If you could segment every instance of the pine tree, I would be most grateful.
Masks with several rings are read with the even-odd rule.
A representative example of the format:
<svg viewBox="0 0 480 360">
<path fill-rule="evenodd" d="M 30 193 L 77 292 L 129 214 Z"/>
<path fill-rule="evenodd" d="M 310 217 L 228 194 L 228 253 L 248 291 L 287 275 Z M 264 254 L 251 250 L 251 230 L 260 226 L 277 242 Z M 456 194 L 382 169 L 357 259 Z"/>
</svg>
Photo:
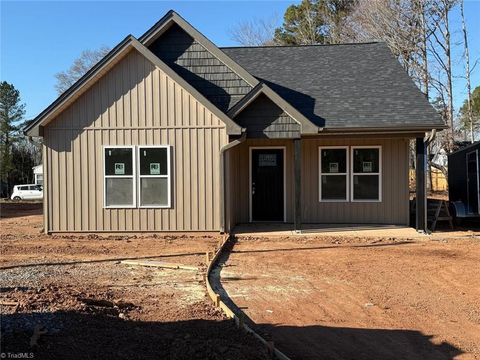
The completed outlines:
<svg viewBox="0 0 480 360">
<path fill-rule="evenodd" d="M 20 130 L 19 125 L 23 118 L 25 113 L 25 104 L 21 103 L 20 92 L 12 85 L 3 80 L 0 84 L 0 161 L 0 179 L 3 190 L 6 185 L 6 193 L 9 194 L 11 190 L 10 175 L 14 168 L 13 155 L 13 146 L 20 136 Z"/>
</svg>

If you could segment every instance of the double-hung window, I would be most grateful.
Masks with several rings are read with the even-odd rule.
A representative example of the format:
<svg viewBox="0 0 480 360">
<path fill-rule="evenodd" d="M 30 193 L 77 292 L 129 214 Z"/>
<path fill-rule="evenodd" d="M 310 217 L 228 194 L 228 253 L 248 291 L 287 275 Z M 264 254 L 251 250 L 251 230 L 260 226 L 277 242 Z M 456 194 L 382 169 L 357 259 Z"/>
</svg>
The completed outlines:
<svg viewBox="0 0 480 360">
<path fill-rule="evenodd" d="M 110 208 L 120 207 L 124 208 L 131 207 L 135 207 L 135 170 L 134 147 L 120 146 L 109 146 L 104 148 L 104 201 L 105 207 L 112 207 Z"/>
<path fill-rule="evenodd" d="M 354 146 L 352 149 L 352 175 L 352 201 L 381 201 L 381 146 Z"/>
<path fill-rule="evenodd" d="M 104 204 L 106 208 L 128 208 L 139 207 L 150 208 L 155 207 L 166 208 L 171 206 L 171 189 L 170 146 L 106 146 L 104 149 Z"/>
<path fill-rule="evenodd" d="M 170 165 L 170 146 L 138 146 L 139 175 L 139 207 L 170 207 L 170 180 L 171 176 Z"/>
<path fill-rule="evenodd" d="M 319 193 L 320 201 L 348 201 L 348 147 L 335 147 L 320 147 L 319 150 L 320 165 L 319 163 L 320 173 L 319 175 L 320 179 Z"/>
</svg>

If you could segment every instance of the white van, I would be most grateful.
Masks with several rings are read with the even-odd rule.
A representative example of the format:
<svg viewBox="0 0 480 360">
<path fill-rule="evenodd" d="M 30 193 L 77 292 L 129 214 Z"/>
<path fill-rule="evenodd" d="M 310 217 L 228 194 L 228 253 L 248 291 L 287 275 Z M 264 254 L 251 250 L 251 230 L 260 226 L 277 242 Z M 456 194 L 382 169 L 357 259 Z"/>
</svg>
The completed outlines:
<svg viewBox="0 0 480 360">
<path fill-rule="evenodd" d="M 27 184 L 25 185 L 15 185 L 11 197 L 12 200 L 39 200 L 43 199 L 43 189 L 42 185 L 34 184 Z"/>
</svg>

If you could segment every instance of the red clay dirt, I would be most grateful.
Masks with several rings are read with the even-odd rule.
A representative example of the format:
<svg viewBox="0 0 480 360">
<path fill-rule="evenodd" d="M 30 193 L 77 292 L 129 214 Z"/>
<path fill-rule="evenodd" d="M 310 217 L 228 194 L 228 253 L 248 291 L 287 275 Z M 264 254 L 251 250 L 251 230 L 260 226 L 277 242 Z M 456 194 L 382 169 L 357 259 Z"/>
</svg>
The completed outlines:
<svg viewBox="0 0 480 360">
<path fill-rule="evenodd" d="M 410 240 L 390 238 L 335 237 L 327 236 L 313 236 L 268 238 L 252 236 L 240 237 L 221 269 L 221 285 L 235 305 L 242 309 L 258 331 L 273 339 L 277 347 L 293 359 L 480 359 L 480 239 L 474 236 L 458 239 L 428 240 Z"/>
<path fill-rule="evenodd" d="M 40 233 L 42 226 L 41 206 L 29 204 L 11 204 L 7 210 L 2 203 L 2 217 L 0 224 L 1 248 L 0 268 L 2 273 L 0 295 L 1 333 L 1 352 L 32 355 L 36 359 L 256 359 L 266 359 L 264 347 L 250 335 L 238 331 L 231 320 L 227 319 L 207 300 L 202 272 L 130 266 L 120 263 L 125 259 L 145 258 L 175 263 L 204 267 L 205 251 L 212 251 L 219 240 L 218 236 L 210 234 L 180 235 L 107 235 L 103 236 L 85 235 L 47 235 Z"/>
</svg>

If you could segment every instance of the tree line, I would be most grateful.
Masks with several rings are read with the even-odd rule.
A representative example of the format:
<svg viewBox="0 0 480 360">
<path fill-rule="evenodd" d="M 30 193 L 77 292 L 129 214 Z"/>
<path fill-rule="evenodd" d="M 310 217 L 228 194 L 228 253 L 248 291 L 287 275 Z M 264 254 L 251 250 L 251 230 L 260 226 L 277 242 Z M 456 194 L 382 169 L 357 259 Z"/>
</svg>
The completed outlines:
<svg viewBox="0 0 480 360">
<path fill-rule="evenodd" d="M 472 63 L 469 52 L 468 31 L 465 20 L 463 0 L 303 0 L 298 4 L 289 6 L 284 13 L 282 25 L 278 27 L 275 16 L 268 20 L 258 19 L 238 23 L 230 32 L 232 40 L 244 46 L 274 45 L 304 45 L 378 41 L 384 41 L 409 75 L 441 115 L 449 129 L 441 133 L 430 147 L 432 154 L 443 149 L 449 152 L 455 149 L 457 139 L 475 141 L 480 127 L 480 88 L 476 87 L 472 92 L 471 75 L 478 63 L 478 59 Z M 453 85 L 458 77 L 465 79 L 467 86 L 467 98 L 455 117 Z M 459 29 L 452 29 L 450 16 L 455 7 L 460 12 L 462 41 L 452 41 L 452 33 Z M 463 74 L 454 74 L 452 65 L 453 59 L 452 53 L 455 46 L 461 46 L 462 58 L 465 65 Z"/>
<path fill-rule="evenodd" d="M 33 183 L 33 167 L 42 163 L 41 147 L 42 143 L 41 138 L 28 138 L 23 133 L 23 128 L 30 122 L 25 119 L 25 105 L 22 101 L 19 90 L 6 81 L 1 81 L 0 86 L 0 198 L 10 197 L 14 185 Z M 56 81 L 55 88 L 59 96 L 69 88 L 93 66 L 110 51 L 108 47 L 104 46 L 95 50 L 84 50 L 67 70 L 55 74 Z"/>
<path fill-rule="evenodd" d="M 8 197 L 11 193 L 14 185 L 21 184 L 31 183 L 33 179 L 33 167 L 41 162 L 41 145 L 37 142 L 31 141 L 23 135 L 22 130 L 26 123 L 24 120 L 25 108 L 25 104 L 21 100 L 19 91 L 11 84 L 3 80 L 0 84 L 0 186 L 0 193 L 1 197 Z"/>
<path fill-rule="evenodd" d="M 458 140 L 475 141 L 480 130 L 480 87 L 471 85 L 471 76 L 479 60 L 470 58 L 468 29 L 466 25 L 463 0 L 302 0 L 299 4 L 288 6 L 283 17 L 283 22 L 280 27 L 275 16 L 268 19 L 253 19 L 239 23 L 229 31 L 233 40 L 244 46 L 257 46 L 333 44 L 353 42 L 384 41 L 401 64 L 442 117 L 450 129 L 441 133 L 429 147 L 430 154 L 434 155 L 443 150 L 447 152 L 454 150 Z M 10 194 L 14 185 L 31 182 L 33 178 L 32 167 L 41 163 L 41 139 L 29 139 L 21 132 L 28 122 L 24 119 L 26 106 L 21 100 L 19 90 L 4 80 L 0 85 L 0 196 L 5 197 Z M 59 96 L 72 85 L 111 50 L 103 45 L 100 49 L 83 51 L 68 69 L 56 74 L 56 90 Z M 453 103 L 454 96 L 453 85 L 458 78 L 463 78 L 466 83 L 467 96 L 456 115 Z M 456 7 L 460 12 L 462 41 L 452 41 L 451 13 Z M 454 74 L 452 49 L 462 46 L 463 74 Z M 440 165 L 441 170 L 446 173 L 447 169 Z M 431 166 L 439 166 L 430 161 Z"/>
</svg>

